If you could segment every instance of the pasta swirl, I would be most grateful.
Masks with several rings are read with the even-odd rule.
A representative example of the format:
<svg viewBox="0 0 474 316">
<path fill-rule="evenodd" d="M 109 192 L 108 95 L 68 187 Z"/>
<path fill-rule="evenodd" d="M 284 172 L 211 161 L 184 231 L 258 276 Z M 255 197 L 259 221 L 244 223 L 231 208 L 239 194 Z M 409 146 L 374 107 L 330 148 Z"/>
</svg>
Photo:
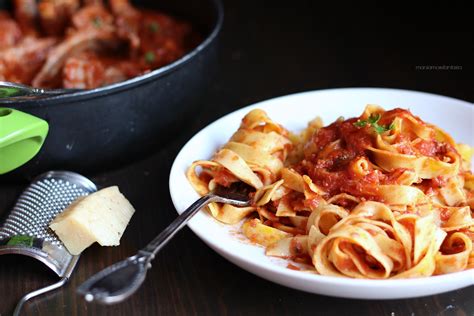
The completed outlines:
<svg viewBox="0 0 474 316">
<path fill-rule="evenodd" d="M 261 110 L 253 110 L 245 116 L 239 128 L 230 139 L 209 161 L 201 160 L 193 163 L 186 174 L 198 194 L 206 194 L 217 185 L 227 186 L 235 182 L 243 182 L 254 189 L 252 206 L 245 208 L 214 204 L 209 206 L 210 213 L 221 222 L 233 224 L 243 221 L 242 232 L 250 240 L 265 247 L 267 255 L 293 260 L 303 270 L 324 275 L 355 278 L 379 279 L 423 277 L 474 268 L 474 218 L 474 177 L 470 169 L 470 163 L 474 150 L 468 145 L 456 143 L 448 133 L 402 109 L 385 110 L 377 105 L 368 105 L 359 117 L 345 120 L 341 118 L 324 128 L 320 119 L 312 120 L 301 134 L 292 134 L 273 121 Z"/>
<path fill-rule="evenodd" d="M 199 194 L 204 195 L 213 190 L 216 185 L 228 186 L 234 182 L 241 181 L 258 190 L 257 196 L 266 198 L 265 191 L 273 192 L 279 185 L 275 182 L 279 177 L 285 160 L 292 145 L 287 137 L 288 133 L 284 128 L 274 122 L 261 110 L 256 109 L 250 112 L 244 117 L 238 130 L 231 138 L 214 156 L 210 161 L 203 160 L 195 161 L 187 171 L 187 176 L 194 188 Z M 241 208 L 228 205 L 221 205 L 217 203 L 211 203 L 208 207 L 213 216 L 224 223 L 232 224 L 238 222 L 256 209 L 261 202 L 257 202 L 254 206 Z M 196 170 L 199 166 L 202 170 L 199 176 Z"/>
</svg>

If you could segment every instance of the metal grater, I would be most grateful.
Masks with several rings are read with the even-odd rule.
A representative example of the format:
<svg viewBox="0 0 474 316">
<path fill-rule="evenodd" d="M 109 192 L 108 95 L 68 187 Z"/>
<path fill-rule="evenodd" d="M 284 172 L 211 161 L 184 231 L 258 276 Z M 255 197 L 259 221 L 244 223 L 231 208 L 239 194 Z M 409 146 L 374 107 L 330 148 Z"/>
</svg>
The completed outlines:
<svg viewBox="0 0 474 316">
<path fill-rule="evenodd" d="M 79 197 L 89 195 L 97 190 L 95 184 L 88 179 L 76 173 L 65 171 L 50 171 L 35 178 L 28 188 L 22 193 L 13 209 L 4 222 L 0 227 L 0 254 L 20 254 L 32 257 L 42 262 L 57 274 L 62 279 L 57 283 L 28 294 L 21 300 L 15 312 L 17 314 L 25 301 L 32 297 L 62 286 L 70 276 L 79 258 L 70 254 L 48 225 L 54 218 L 75 200 Z"/>
</svg>

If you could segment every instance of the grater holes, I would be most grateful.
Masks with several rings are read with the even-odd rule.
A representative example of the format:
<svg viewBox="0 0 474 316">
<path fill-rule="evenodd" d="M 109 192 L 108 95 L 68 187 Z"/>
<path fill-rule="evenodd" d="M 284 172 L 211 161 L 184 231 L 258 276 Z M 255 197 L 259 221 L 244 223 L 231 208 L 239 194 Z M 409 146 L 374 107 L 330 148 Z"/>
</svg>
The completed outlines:
<svg viewBox="0 0 474 316">
<path fill-rule="evenodd" d="M 49 241 L 61 247 L 62 244 L 53 232 L 49 229 L 48 224 L 56 215 L 67 207 L 72 202 L 80 196 L 88 195 L 89 191 L 67 181 L 48 178 L 50 179 L 43 179 L 33 184 L 23 192 L 12 212 L 0 229 L 0 238 L 9 237 L 13 235 L 24 234 Z"/>
</svg>

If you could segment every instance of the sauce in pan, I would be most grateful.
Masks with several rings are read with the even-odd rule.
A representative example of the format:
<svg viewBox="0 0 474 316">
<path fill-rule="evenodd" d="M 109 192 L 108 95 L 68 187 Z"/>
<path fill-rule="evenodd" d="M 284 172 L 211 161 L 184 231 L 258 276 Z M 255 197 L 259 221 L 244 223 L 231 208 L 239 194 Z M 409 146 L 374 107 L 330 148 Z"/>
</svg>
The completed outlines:
<svg viewBox="0 0 474 316">
<path fill-rule="evenodd" d="M 37 3 L 35 0 L 14 0 L 14 12 L 0 11 L 0 80 L 15 82 L 45 88 L 67 88 L 90 89 L 129 79 L 166 65 L 178 59 L 196 46 L 200 40 L 200 36 L 194 31 L 189 23 L 158 11 L 136 9 L 126 0 L 110 0 L 106 1 L 94 0 L 83 1 L 75 0 L 42 0 Z"/>
</svg>

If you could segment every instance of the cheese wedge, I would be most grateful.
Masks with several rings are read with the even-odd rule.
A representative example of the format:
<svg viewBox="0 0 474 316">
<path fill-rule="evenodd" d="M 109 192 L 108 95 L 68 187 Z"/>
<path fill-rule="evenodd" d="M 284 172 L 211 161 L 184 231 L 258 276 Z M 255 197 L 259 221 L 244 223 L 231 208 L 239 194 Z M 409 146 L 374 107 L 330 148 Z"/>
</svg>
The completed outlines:
<svg viewBox="0 0 474 316">
<path fill-rule="evenodd" d="M 85 249 L 95 242 L 103 246 L 114 246 L 119 245 L 119 241 L 135 210 L 128 200 L 121 194 L 117 186 L 105 188 L 88 196 L 79 198 L 75 201 L 65 210 L 56 216 L 49 226 L 64 244 L 70 253 L 74 255 L 78 255 Z"/>
</svg>

